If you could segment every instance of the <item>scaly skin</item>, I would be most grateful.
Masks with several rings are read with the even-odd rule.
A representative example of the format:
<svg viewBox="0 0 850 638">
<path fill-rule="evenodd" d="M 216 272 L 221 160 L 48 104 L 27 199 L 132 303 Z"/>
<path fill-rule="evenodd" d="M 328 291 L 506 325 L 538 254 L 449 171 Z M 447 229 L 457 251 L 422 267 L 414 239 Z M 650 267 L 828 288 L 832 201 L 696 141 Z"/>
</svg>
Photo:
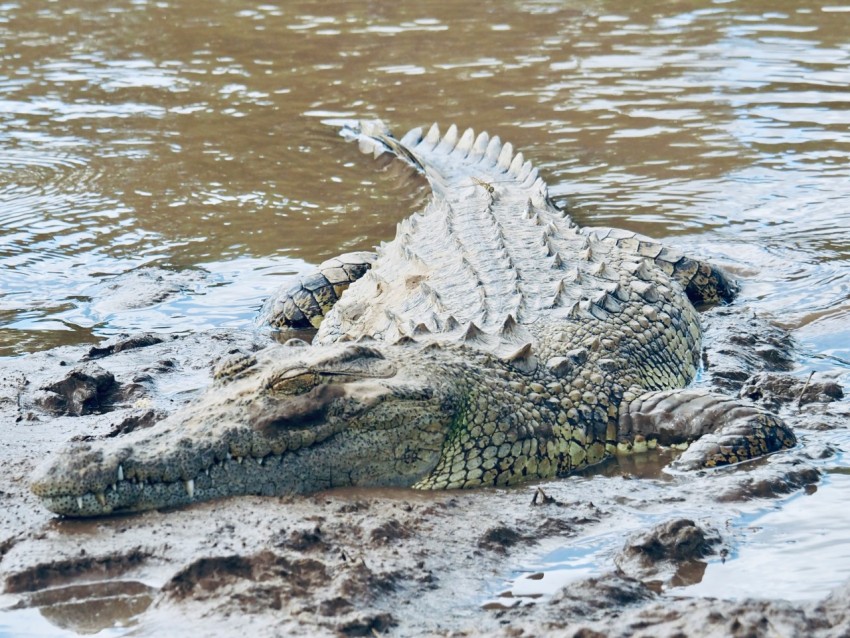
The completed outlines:
<svg viewBox="0 0 850 638">
<path fill-rule="evenodd" d="M 540 365 L 530 374 L 466 344 L 421 343 L 317 346 L 279 345 L 252 355 L 240 354 L 218 365 L 214 386 L 199 400 L 150 429 L 115 440 L 71 444 L 33 477 L 32 488 L 53 512 L 76 516 L 184 505 L 190 502 L 233 495 L 300 493 L 341 486 L 413 486 L 423 488 L 450 488 L 509 484 L 566 473 L 604 458 L 608 425 L 625 390 L 620 380 L 639 382 L 641 375 L 655 387 L 675 385 L 688 370 L 678 370 L 677 360 L 666 356 L 650 373 L 617 371 L 609 364 L 613 342 L 605 343 L 595 335 L 606 327 L 596 319 L 550 330 L 551 351 L 542 352 L 559 370 Z M 649 355 L 664 330 L 660 322 L 654 336 L 643 348 L 636 339 L 620 344 L 635 351 L 634 360 Z M 693 353 L 682 347 L 692 370 Z"/>
<path fill-rule="evenodd" d="M 313 272 L 299 278 L 293 283 L 283 286 L 265 302 L 259 314 L 258 323 L 268 325 L 273 328 L 289 328 L 293 329 L 318 328 L 325 314 L 329 312 L 351 283 L 362 277 L 378 257 L 374 253 L 364 252 L 347 253 L 325 261 Z"/>
<path fill-rule="evenodd" d="M 380 249 L 370 272 L 350 285 L 322 322 L 314 346 L 297 341 L 230 358 L 217 366 L 212 387 L 199 399 L 153 427 L 118 439 L 70 445 L 36 471 L 31 487 L 50 510 L 73 517 L 182 505 L 231 495 L 301 493 L 341 486 L 405 486 L 432 489 L 503 485 L 566 474 L 615 453 L 646 449 L 656 443 L 692 445 L 684 457 L 688 467 L 711 466 L 743 460 L 793 445 L 794 435 L 775 417 L 753 407 L 706 391 L 682 389 L 693 379 L 699 359 L 701 332 L 694 303 L 728 297 L 735 288 L 714 267 L 679 255 L 637 235 L 604 230 L 583 233 L 547 199 L 545 186 L 528 164 L 494 139 L 450 132 L 445 137 L 413 131 L 398 142 L 381 127 L 365 126 L 354 135 L 368 149 L 378 146 L 392 151 L 426 173 L 435 192 L 430 208 L 400 225 L 397 239 Z"/>
</svg>

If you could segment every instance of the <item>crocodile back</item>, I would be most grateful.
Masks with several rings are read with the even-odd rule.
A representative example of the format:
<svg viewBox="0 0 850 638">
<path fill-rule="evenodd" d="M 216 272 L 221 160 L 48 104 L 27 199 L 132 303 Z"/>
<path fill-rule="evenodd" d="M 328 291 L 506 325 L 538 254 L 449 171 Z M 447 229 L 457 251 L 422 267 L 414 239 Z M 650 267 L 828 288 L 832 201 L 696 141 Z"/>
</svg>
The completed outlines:
<svg viewBox="0 0 850 638">
<path fill-rule="evenodd" d="M 646 292 L 651 303 L 664 304 L 654 290 L 659 281 L 676 303 L 689 304 L 665 275 L 641 258 L 621 253 L 616 247 L 581 233 L 568 216 L 549 201 L 547 186 L 534 167 L 508 143 L 469 129 L 461 135 L 454 125 L 442 136 L 436 124 L 425 134 L 416 128 L 397 140 L 380 121 L 352 123 L 342 134 L 358 142 L 363 152 L 390 152 L 411 164 L 428 178 L 433 195 L 425 209 L 399 223 L 395 239 L 381 246 L 373 269 L 349 288 L 323 322 L 316 338 L 317 344 L 368 337 L 392 343 L 409 336 L 418 340 L 461 341 L 505 359 L 547 350 L 547 344 L 538 343 L 550 326 L 587 324 L 589 330 L 613 332 L 614 323 L 627 324 L 646 301 L 639 293 Z M 691 351 L 698 334 L 686 346 Z"/>
</svg>

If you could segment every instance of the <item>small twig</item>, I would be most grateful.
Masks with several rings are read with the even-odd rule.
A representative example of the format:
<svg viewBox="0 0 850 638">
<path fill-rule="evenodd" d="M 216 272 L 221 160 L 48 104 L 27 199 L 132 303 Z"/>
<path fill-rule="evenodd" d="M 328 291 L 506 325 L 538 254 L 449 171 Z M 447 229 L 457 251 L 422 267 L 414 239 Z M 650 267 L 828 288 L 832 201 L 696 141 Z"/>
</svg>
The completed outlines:
<svg viewBox="0 0 850 638">
<path fill-rule="evenodd" d="M 801 409 L 803 396 L 809 385 L 815 371 L 811 371 L 801 391 L 797 401 L 797 407 L 798 411 Z"/>
<path fill-rule="evenodd" d="M 531 501 L 531 505 L 546 504 L 553 503 L 555 499 L 546 494 L 542 488 L 538 486 Z"/>
</svg>

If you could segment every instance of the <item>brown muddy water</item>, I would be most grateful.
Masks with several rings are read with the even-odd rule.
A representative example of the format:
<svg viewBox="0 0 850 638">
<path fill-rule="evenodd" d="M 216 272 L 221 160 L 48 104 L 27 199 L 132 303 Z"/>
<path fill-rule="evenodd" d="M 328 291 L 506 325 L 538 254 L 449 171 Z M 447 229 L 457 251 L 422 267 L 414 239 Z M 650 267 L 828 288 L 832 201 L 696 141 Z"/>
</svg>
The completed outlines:
<svg viewBox="0 0 850 638">
<path fill-rule="evenodd" d="M 478 2 L 287 2 L 280 5 L 237 1 L 16 1 L 0 2 L 0 356 L 12 357 L 65 344 L 93 343 L 115 333 L 136 330 L 186 332 L 215 328 L 250 329 L 261 301 L 287 277 L 343 250 L 366 249 L 393 237 L 395 224 L 424 202 L 423 184 L 398 171 L 380 171 L 322 121 L 335 118 L 382 117 L 398 131 L 435 121 L 485 129 L 511 141 L 539 166 L 555 199 L 568 205 L 579 224 L 623 227 L 650 235 L 722 264 L 744 281 L 741 302 L 792 331 L 800 346 L 795 374 L 825 373 L 850 390 L 850 9 L 846 2 L 689 0 L 639 3 L 609 0 Z M 848 456 L 848 436 L 814 433 L 843 451 L 814 495 L 798 494 L 731 523 L 740 543 L 725 564 L 713 564 L 685 590 L 701 595 L 815 597 L 850 574 Z M 147 266 L 178 282 L 168 297 L 151 304 L 118 303 L 114 277 L 131 277 Z M 578 574 L 604 560 L 607 539 L 554 552 L 527 569 Z M 766 572 L 775 591 L 765 590 Z"/>
</svg>

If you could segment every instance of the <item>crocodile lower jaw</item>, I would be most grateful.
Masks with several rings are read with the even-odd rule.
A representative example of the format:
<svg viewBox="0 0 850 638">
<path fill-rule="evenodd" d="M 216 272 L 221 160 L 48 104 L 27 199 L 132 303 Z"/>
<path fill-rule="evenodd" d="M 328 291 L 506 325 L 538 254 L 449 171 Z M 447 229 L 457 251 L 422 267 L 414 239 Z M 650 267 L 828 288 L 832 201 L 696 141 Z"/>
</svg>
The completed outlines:
<svg viewBox="0 0 850 638">
<path fill-rule="evenodd" d="M 136 511 L 160 507 L 176 507 L 207 500 L 238 494 L 273 495 L 296 491 L 290 483 L 288 490 L 282 488 L 280 479 L 282 466 L 291 461 L 291 452 L 278 455 L 270 454 L 264 457 L 237 457 L 229 455 L 225 460 L 215 462 L 190 480 L 162 481 L 154 479 L 124 479 L 122 465 L 118 469 L 118 480 L 101 491 L 81 494 L 62 494 L 40 495 L 45 507 L 55 513 L 71 517 L 84 517 Z"/>
</svg>

